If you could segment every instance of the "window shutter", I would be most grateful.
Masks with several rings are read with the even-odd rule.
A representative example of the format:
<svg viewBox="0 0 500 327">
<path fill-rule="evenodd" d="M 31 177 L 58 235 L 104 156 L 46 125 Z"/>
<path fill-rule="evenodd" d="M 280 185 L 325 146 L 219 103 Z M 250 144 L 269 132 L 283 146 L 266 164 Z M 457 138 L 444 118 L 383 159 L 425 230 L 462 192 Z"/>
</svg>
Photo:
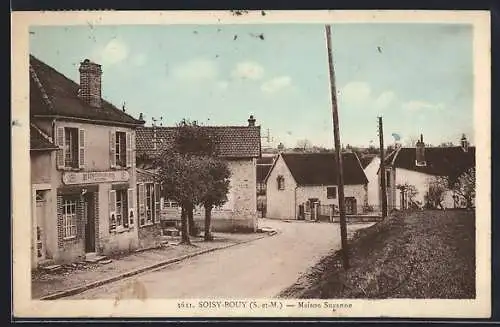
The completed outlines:
<svg viewBox="0 0 500 327">
<path fill-rule="evenodd" d="M 135 133 L 131 134 L 131 159 L 132 167 L 135 167 L 136 165 L 136 144 Z"/>
<path fill-rule="evenodd" d="M 155 213 L 153 223 L 159 222 L 160 220 L 160 189 L 159 184 L 155 183 L 154 186 L 155 204 Z"/>
<path fill-rule="evenodd" d="M 111 190 L 110 192 L 109 190 L 109 230 L 111 231 L 116 229 L 116 192 L 115 190 Z"/>
<path fill-rule="evenodd" d="M 79 168 L 84 168 L 85 166 L 85 159 L 86 161 L 85 154 L 86 134 L 84 129 L 79 129 Z"/>
<path fill-rule="evenodd" d="M 138 185 L 139 206 L 139 216 L 141 226 L 143 223 L 144 225 L 145 213 L 145 185 L 142 183 Z"/>
<path fill-rule="evenodd" d="M 129 223 L 130 225 L 134 225 L 135 216 L 134 199 L 134 190 L 133 188 L 129 188 L 127 191 L 127 196 L 128 196 L 127 200 L 128 206 L 128 213 Z"/>
<path fill-rule="evenodd" d="M 116 154 L 115 156 L 116 148 L 116 134 L 114 130 L 111 130 L 109 135 L 110 135 L 109 139 L 110 143 L 110 166 L 111 168 L 115 168 L 116 166 Z"/>
<path fill-rule="evenodd" d="M 56 136 L 55 138 L 56 144 L 60 149 L 57 151 L 56 156 L 57 168 L 59 169 L 63 169 L 65 165 L 65 143 L 64 145 L 65 139 L 65 131 L 64 127 L 57 127 L 55 131 L 56 131 Z"/>
<path fill-rule="evenodd" d="M 127 167 L 131 167 L 132 165 L 132 147 L 131 134 L 132 133 L 128 132 L 126 134 L 126 165 Z"/>
</svg>

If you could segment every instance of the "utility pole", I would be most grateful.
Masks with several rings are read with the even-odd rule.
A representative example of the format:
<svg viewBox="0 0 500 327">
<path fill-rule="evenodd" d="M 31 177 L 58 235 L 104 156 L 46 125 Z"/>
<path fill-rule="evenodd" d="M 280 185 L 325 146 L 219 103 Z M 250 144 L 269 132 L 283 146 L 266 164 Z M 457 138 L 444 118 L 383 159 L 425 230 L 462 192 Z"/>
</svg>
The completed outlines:
<svg viewBox="0 0 500 327">
<path fill-rule="evenodd" d="M 387 190 L 385 166 L 384 160 L 385 158 L 384 154 L 383 131 L 382 117 L 378 117 L 378 130 L 380 145 L 380 171 L 381 183 L 382 215 L 383 219 L 387 217 Z"/>
<path fill-rule="evenodd" d="M 331 41 L 331 29 L 330 25 L 325 25 L 326 33 L 328 56 L 329 71 L 331 94 L 332 110 L 334 133 L 334 142 L 337 162 L 338 174 L 338 193 L 339 201 L 340 223 L 342 254 L 343 265 L 345 270 L 349 269 L 349 262 L 347 238 L 346 212 L 344 190 L 344 182 L 343 169 L 340 138 L 339 125 L 337 101 L 336 93 L 335 76 L 333 61 Z"/>
</svg>

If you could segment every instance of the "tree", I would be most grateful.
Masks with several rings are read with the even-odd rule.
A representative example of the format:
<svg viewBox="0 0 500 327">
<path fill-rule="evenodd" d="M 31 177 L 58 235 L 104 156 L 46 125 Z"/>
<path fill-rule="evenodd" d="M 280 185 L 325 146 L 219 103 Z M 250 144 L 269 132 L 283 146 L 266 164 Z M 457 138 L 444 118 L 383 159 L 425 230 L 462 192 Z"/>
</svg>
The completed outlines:
<svg viewBox="0 0 500 327">
<path fill-rule="evenodd" d="M 424 198 L 425 198 L 426 207 L 433 209 L 439 208 L 440 209 L 444 209 L 442 202 L 444 201 L 444 196 L 447 189 L 446 185 L 442 182 L 444 181 L 438 177 L 432 180 L 430 184 L 427 192 Z"/>
<path fill-rule="evenodd" d="M 211 157 L 205 161 L 206 179 L 204 182 L 206 186 L 205 193 L 201 196 L 201 201 L 204 207 L 205 211 L 204 241 L 209 241 L 213 240 L 211 233 L 211 213 L 213 208 L 222 205 L 227 202 L 227 196 L 229 189 L 230 180 L 229 179 L 231 174 L 227 162 L 218 158 Z"/>
<path fill-rule="evenodd" d="M 303 151 L 309 151 L 312 147 L 313 146 L 311 142 L 307 139 L 305 139 L 297 141 L 296 150 Z"/>
<path fill-rule="evenodd" d="M 460 198 L 466 201 L 466 208 L 471 209 L 474 205 L 475 195 L 476 175 L 476 171 L 475 167 L 471 167 L 455 178 L 450 177 L 446 178 L 447 183 L 450 190 L 460 199 Z"/>
<path fill-rule="evenodd" d="M 195 204 L 200 203 L 202 194 L 206 194 L 206 183 L 202 182 L 206 180 L 206 174 L 205 170 L 207 157 L 189 155 L 167 150 L 162 154 L 158 160 L 160 181 L 163 186 L 164 197 L 177 201 L 181 207 L 181 243 L 187 244 L 191 244 L 188 233 L 188 210 L 192 209 Z"/>
<path fill-rule="evenodd" d="M 420 206 L 415 199 L 415 198 L 418 193 L 418 192 L 417 188 L 413 185 L 406 183 L 402 184 L 400 184 L 396 185 L 396 187 L 400 192 L 401 197 L 404 204 L 408 203 L 411 209 L 412 208 L 418 207 Z M 408 209 L 406 208 L 401 208 L 404 209 Z"/>
<path fill-rule="evenodd" d="M 184 119 L 178 123 L 175 137 L 174 148 L 173 150 L 178 153 L 191 156 L 196 156 L 211 157 L 216 156 L 218 151 L 217 146 L 217 140 L 215 135 L 210 132 L 208 128 L 198 125 L 196 121 L 191 121 Z M 197 204 L 198 203 L 193 202 L 189 203 L 186 203 L 185 209 L 189 226 L 189 233 L 191 236 L 195 236 L 199 233 L 194 222 L 194 209 Z"/>
</svg>

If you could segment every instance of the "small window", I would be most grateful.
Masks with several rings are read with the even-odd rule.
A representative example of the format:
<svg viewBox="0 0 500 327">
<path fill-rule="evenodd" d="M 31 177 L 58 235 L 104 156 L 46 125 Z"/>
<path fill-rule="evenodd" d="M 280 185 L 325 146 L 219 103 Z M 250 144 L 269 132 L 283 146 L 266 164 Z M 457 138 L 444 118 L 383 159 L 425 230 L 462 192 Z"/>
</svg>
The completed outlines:
<svg viewBox="0 0 500 327">
<path fill-rule="evenodd" d="M 126 146 L 126 133 L 124 132 L 116 132 L 115 150 L 116 164 L 118 166 L 122 167 L 126 167 L 126 155 L 127 151 Z"/>
<path fill-rule="evenodd" d="M 78 168 L 78 156 L 79 150 L 78 152 L 79 147 L 78 138 L 78 128 L 64 128 L 64 151 L 65 159 L 64 157 L 65 167 Z"/>
<path fill-rule="evenodd" d="M 284 190 L 285 188 L 284 177 L 280 175 L 280 176 L 277 177 L 277 182 L 278 190 Z"/>
<path fill-rule="evenodd" d="M 77 234 L 77 200 L 75 199 L 68 198 L 63 200 L 63 239 L 67 240 L 76 238 Z"/>
<path fill-rule="evenodd" d="M 336 199 L 337 197 L 337 187 L 327 187 L 327 198 L 330 199 Z"/>
</svg>

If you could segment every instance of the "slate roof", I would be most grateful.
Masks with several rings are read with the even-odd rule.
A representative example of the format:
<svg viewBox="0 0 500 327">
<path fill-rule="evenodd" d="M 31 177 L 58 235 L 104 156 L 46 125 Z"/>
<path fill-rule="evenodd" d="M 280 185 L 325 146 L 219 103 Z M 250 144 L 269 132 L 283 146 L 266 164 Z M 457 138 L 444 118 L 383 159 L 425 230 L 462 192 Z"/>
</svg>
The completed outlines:
<svg viewBox="0 0 500 327">
<path fill-rule="evenodd" d="M 58 148 L 55 144 L 50 141 L 47 136 L 42 133 L 34 124 L 30 124 L 30 150 L 34 151 L 49 150 L 57 150 Z"/>
<path fill-rule="evenodd" d="M 30 115 L 38 117 L 46 116 L 49 117 L 64 117 L 85 119 L 89 119 L 106 123 L 125 125 L 143 125 L 144 122 L 136 119 L 117 108 L 112 104 L 102 99 L 102 108 L 96 108 L 89 105 L 78 97 L 79 84 L 75 82 L 41 61 L 32 55 L 30 55 Z"/>
<path fill-rule="evenodd" d="M 283 153 L 281 155 L 298 185 L 301 186 L 330 185 L 334 185 L 338 184 L 337 172 L 338 170 L 335 153 Z M 368 183 L 368 180 L 355 153 L 345 152 L 342 157 L 343 162 L 344 182 L 345 185 L 356 185 Z"/>
<path fill-rule="evenodd" d="M 262 165 L 258 164 L 256 168 L 257 170 L 257 183 L 264 183 L 267 176 L 272 167 L 272 164 L 268 164 Z"/>
<path fill-rule="evenodd" d="M 394 156 L 386 158 L 386 163 L 395 168 L 400 168 L 436 176 L 451 176 L 461 173 L 467 169 L 475 166 L 475 147 L 469 146 L 467 153 L 459 146 L 453 147 L 425 147 L 425 154 L 426 166 L 416 166 L 415 162 L 416 158 L 416 148 L 400 148 Z"/>
<path fill-rule="evenodd" d="M 201 128 L 206 128 L 210 134 L 214 135 L 217 142 L 217 148 L 220 156 L 227 158 L 258 158 L 261 154 L 261 147 L 260 126 L 204 126 Z M 177 127 L 141 127 L 136 130 L 136 148 L 138 156 L 144 154 L 153 157 L 158 156 L 166 149 L 172 146 L 175 140 Z M 156 133 L 156 137 L 154 137 L 154 129 Z M 156 149 L 154 147 L 156 139 Z"/>
</svg>

